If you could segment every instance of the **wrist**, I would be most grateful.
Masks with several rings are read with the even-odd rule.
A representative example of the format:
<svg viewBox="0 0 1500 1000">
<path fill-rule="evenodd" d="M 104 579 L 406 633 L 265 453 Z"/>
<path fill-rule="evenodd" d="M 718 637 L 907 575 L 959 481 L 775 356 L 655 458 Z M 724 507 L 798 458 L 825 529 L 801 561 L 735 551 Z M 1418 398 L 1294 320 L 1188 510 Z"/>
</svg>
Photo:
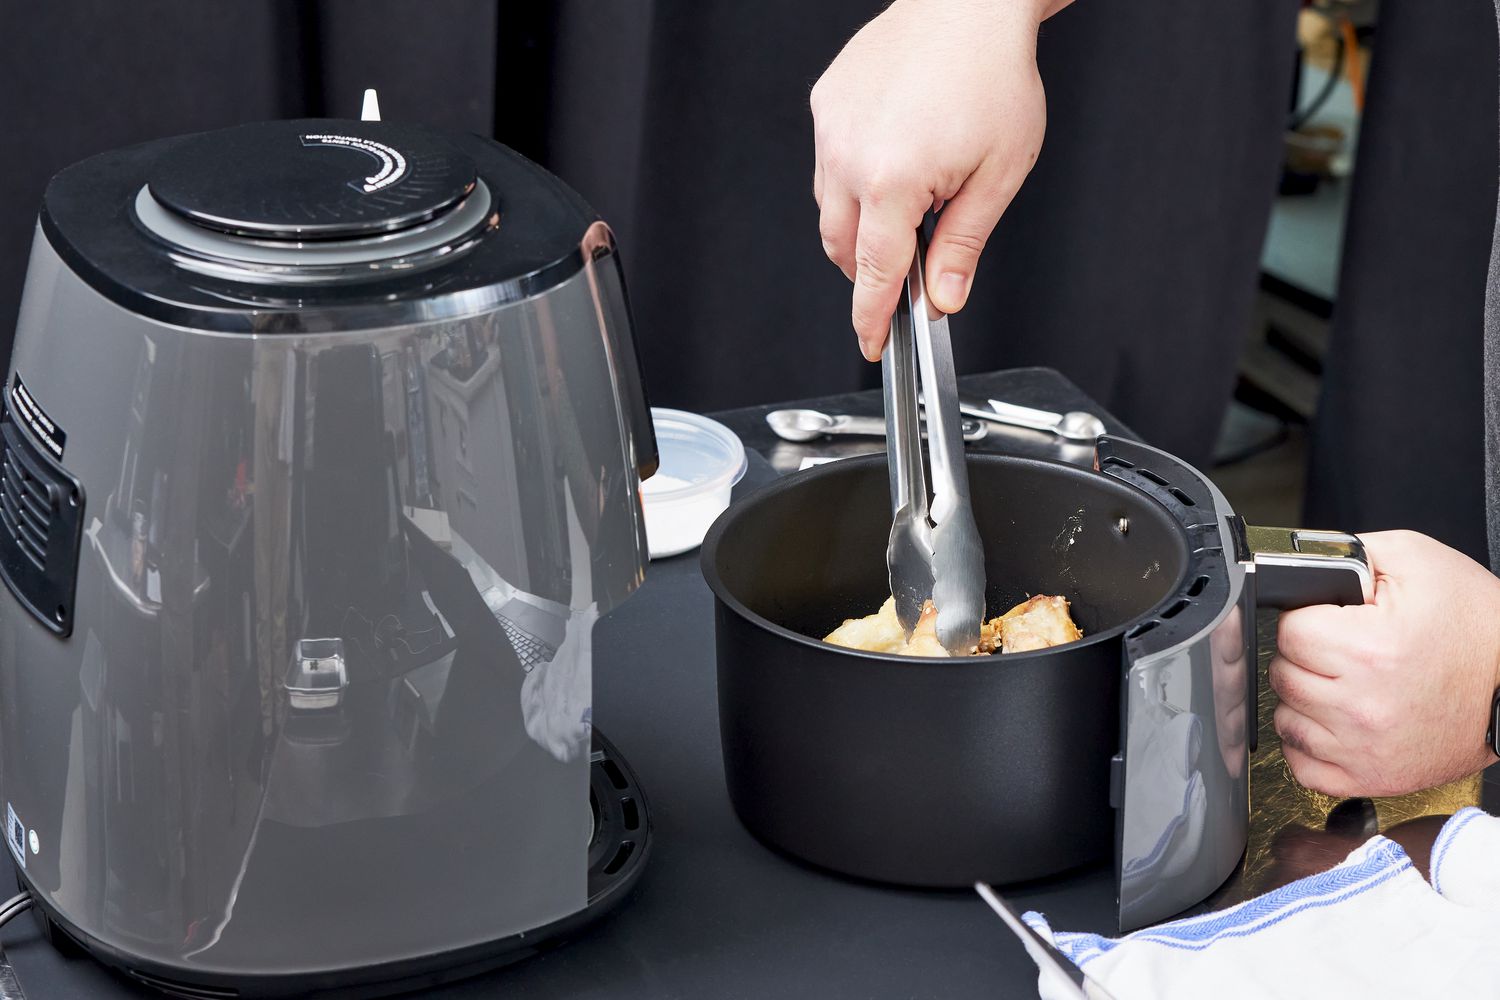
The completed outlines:
<svg viewBox="0 0 1500 1000">
<path fill-rule="evenodd" d="M 1000 28 L 1008 32 L 1017 31 L 1028 32 L 1034 36 L 1043 21 L 1070 4 L 1073 0 L 897 0 L 892 6 L 909 4 L 915 7 L 962 15 L 972 26 L 979 27 L 987 25 Z"/>
</svg>

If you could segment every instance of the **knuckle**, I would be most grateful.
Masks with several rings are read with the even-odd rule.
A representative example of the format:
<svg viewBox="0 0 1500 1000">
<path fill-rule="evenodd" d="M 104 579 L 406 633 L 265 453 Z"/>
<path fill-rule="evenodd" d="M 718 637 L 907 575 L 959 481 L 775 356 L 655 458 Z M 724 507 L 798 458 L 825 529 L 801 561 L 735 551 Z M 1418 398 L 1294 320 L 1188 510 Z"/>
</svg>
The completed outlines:
<svg viewBox="0 0 1500 1000">
<path fill-rule="evenodd" d="M 979 258 L 986 245 L 986 238 L 979 234 L 964 230 L 957 230 L 944 234 L 942 244 L 951 251 L 967 257 Z"/>
<path fill-rule="evenodd" d="M 841 143 L 817 141 L 816 146 L 816 157 L 823 170 L 826 177 L 844 178 L 847 171 L 847 163 L 840 152 Z"/>
<path fill-rule="evenodd" d="M 1398 715 L 1384 699 L 1374 698 L 1362 698 L 1351 703 L 1347 709 L 1349 717 L 1364 734 L 1374 736 L 1390 732 L 1397 722 Z"/>
<path fill-rule="evenodd" d="M 819 234 L 825 249 L 839 250 L 843 248 L 843 234 L 833 221 L 825 216 L 819 221 Z"/>
<path fill-rule="evenodd" d="M 1282 706 L 1278 706 L 1273 715 L 1273 726 L 1280 737 L 1284 746 L 1299 752 L 1307 752 L 1306 739 L 1294 717 Z"/>
<path fill-rule="evenodd" d="M 1302 646 L 1306 631 L 1300 624 L 1301 618 L 1293 611 L 1283 613 L 1277 623 L 1276 648 L 1284 655 L 1290 659 L 1296 660 L 1296 653 Z"/>
<path fill-rule="evenodd" d="M 1282 756 L 1288 769 L 1299 784 L 1306 785 L 1308 776 L 1310 759 L 1306 756 L 1295 746 L 1288 744 L 1283 740 Z"/>
<path fill-rule="evenodd" d="M 904 164 L 893 162 L 886 162 L 867 171 L 860 189 L 861 200 L 872 205 L 878 206 L 894 200 L 898 201 L 905 200 L 918 185 L 914 171 Z"/>
<path fill-rule="evenodd" d="M 1359 635 L 1354 644 L 1354 656 L 1360 667 L 1372 674 L 1387 674 L 1396 668 L 1401 658 L 1400 650 L 1394 647 L 1387 637 L 1378 631 L 1368 631 Z"/>
<path fill-rule="evenodd" d="M 1281 704 L 1293 707 L 1301 703 L 1295 681 L 1284 675 L 1278 675 L 1271 680 L 1271 686 Z"/>
<path fill-rule="evenodd" d="M 862 243 L 856 250 L 855 257 L 858 285 L 869 291 L 880 291 L 890 284 L 894 276 L 894 269 L 876 249 Z"/>
</svg>

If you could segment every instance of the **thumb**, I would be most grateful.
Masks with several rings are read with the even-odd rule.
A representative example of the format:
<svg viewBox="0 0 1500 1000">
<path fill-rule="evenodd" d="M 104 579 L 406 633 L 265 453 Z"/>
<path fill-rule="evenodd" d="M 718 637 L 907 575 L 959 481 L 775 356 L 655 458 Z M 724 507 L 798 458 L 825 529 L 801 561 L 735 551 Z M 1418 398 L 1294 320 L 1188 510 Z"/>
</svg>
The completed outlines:
<svg viewBox="0 0 1500 1000">
<path fill-rule="evenodd" d="M 928 293 L 935 307 L 944 313 L 957 313 L 966 304 L 980 256 L 995 226 L 1011 199 L 1008 195 L 987 183 L 976 173 L 944 208 L 939 217 L 926 259 L 926 277 Z"/>
</svg>

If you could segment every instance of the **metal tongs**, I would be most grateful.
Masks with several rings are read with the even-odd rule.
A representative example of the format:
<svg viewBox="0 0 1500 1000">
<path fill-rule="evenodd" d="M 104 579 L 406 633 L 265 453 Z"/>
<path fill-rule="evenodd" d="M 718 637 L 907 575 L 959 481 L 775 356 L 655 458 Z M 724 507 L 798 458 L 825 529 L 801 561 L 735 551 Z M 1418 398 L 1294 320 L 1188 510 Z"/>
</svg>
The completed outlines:
<svg viewBox="0 0 1500 1000">
<path fill-rule="evenodd" d="M 924 285 L 925 238 L 919 229 L 913 262 L 891 323 L 889 339 L 882 357 L 884 398 L 893 518 L 887 557 L 890 584 L 897 616 L 908 637 L 916 626 L 924 603 L 930 597 L 937 609 L 936 631 L 939 642 L 951 653 L 962 656 L 978 643 L 984 611 L 985 583 L 983 551 L 972 512 L 960 418 L 955 371 L 946 316 L 931 308 Z M 918 401 L 921 384 L 934 489 L 930 505 L 923 466 Z"/>
</svg>

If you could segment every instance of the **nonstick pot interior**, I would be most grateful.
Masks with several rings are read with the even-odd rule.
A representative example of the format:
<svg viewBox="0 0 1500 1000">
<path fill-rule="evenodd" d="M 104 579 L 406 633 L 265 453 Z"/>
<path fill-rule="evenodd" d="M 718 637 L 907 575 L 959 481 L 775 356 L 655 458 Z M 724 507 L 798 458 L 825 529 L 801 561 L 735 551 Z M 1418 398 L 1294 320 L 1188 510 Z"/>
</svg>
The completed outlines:
<svg viewBox="0 0 1500 1000">
<path fill-rule="evenodd" d="M 968 459 L 975 517 L 985 549 L 988 615 L 997 615 L 1034 594 L 1059 594 L 1071 600 L 1073 617 L 1088 641 L 1117 634 L 1164 599 L 1185 572 L 1187 549 L 1180 525 L 1153 499 L 1123 483 L 1089 470 L 1057 463 L 999 456 L 972 456 Z M 872 614 L 889 594 L 885 553 L 891 518 L 884 456 L 840 461 L 789 477 L 727 512 L 714 532 L 714 553 L 705 564 L 718 579 L 720 594 L 766 622 L 805 636 L 822 637 L 847 618 Z"/>
<path fill-rule="evenodd" d="M 860 877 L 917 886 L 965 886 L 978 879 L 1003 883 L 1039 877 L 1109 856 L 1115 824 L 1109 802 L 1110 757 L 1118 751 L 1123 632 L 1173 593 L 1188 565 L 1184 531 L 1154 499 L 1112 478 L 1072 466 L 998 456 L 971 456 L 968 465 L 976 518 L 986 551 L 989 612 L 996 615 L 1033 593 L 1068 597 L 1085 639 L 1049 650 L 973 659 L 919 659 L 850 651 L 817 640 L 845 618 L 872 613 L 888 595 L 884 555 L 890 523 L 886 462 L 881 456 L 841 461 L 783 479 L 729 509 L 707 535 L 701 560 L 715 597 L 721 739 L 729 794 L 741 821 L 762 840 L 814 864 Z"/>
</svg>

